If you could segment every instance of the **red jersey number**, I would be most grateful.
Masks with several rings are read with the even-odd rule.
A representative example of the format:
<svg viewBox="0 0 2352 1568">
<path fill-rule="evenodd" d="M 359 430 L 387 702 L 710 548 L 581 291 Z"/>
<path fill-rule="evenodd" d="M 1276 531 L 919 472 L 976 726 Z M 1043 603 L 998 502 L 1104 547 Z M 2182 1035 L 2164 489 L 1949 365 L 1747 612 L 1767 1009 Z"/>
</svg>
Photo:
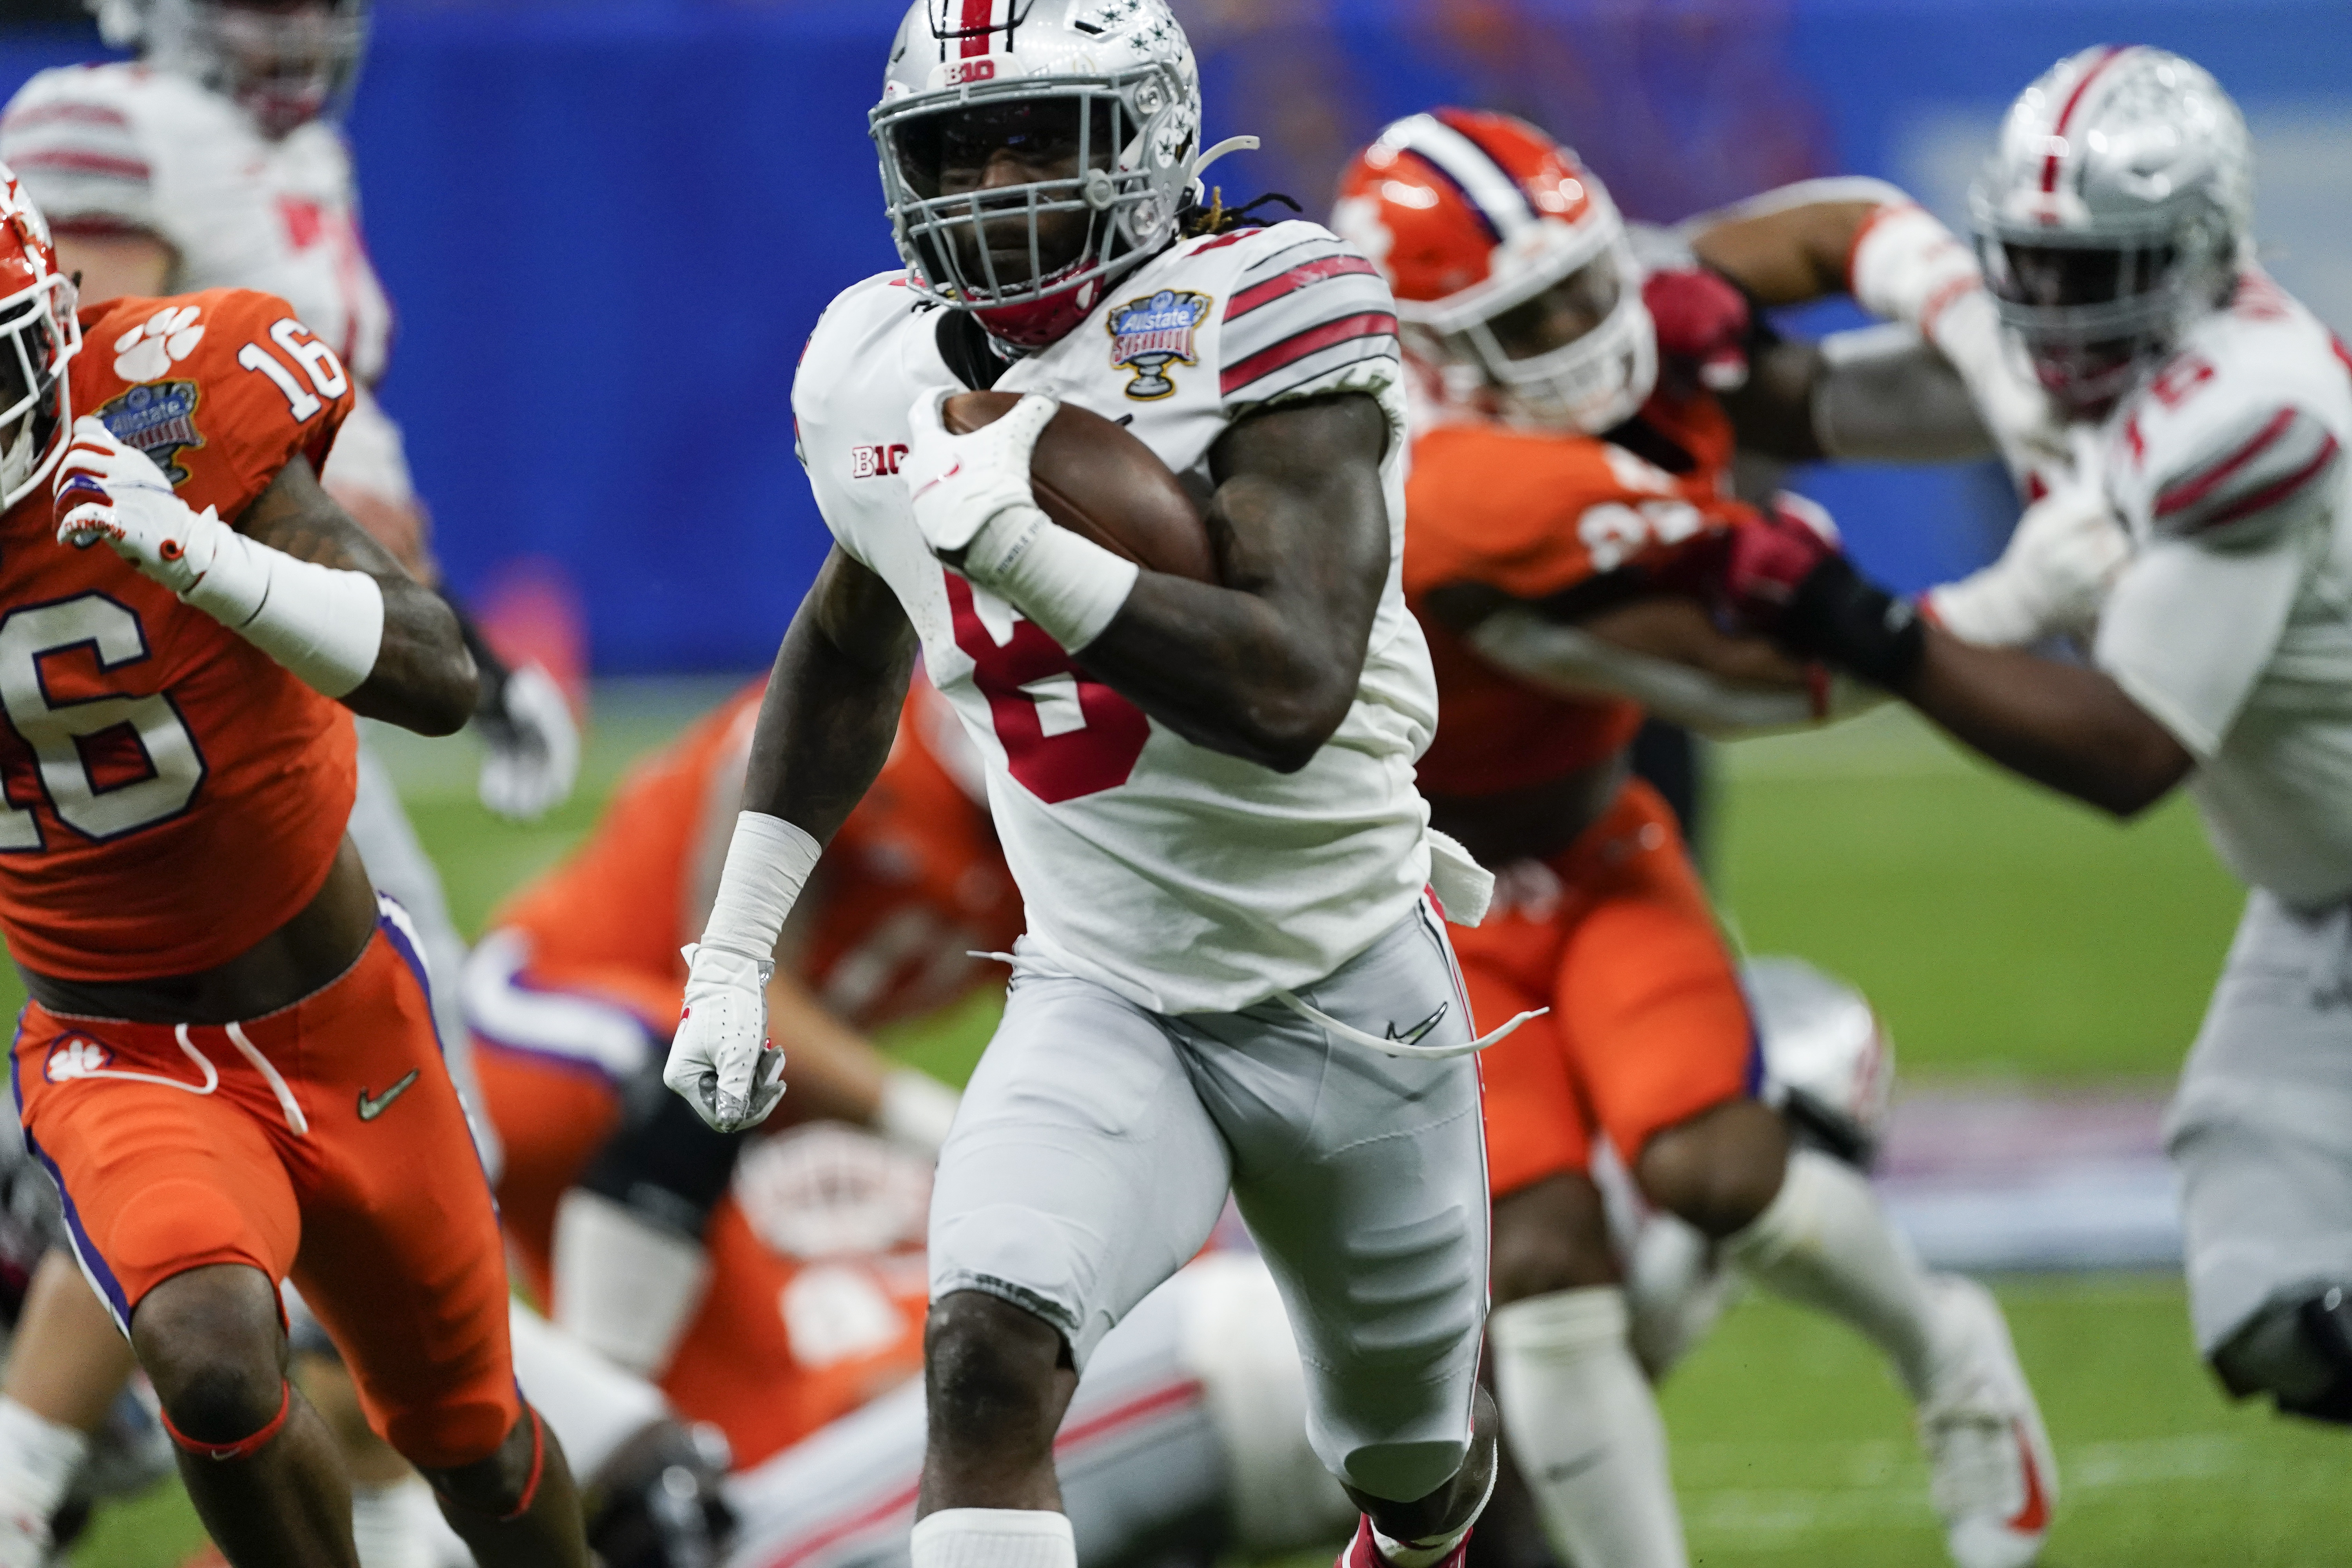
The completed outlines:
<svg viewBox="0 0 2352 1568">
<path fill-rule="evenodd" d="M 1009 637 L 1001 644 L 979 614 L 972 589 L 962 576 L 949 571 L 945 575 L 957 646 L 974 660 L 974 683 L 989 702 L 993 725 L 1013 778 L 1045 804 L 1055 804 L 1114 787 L 1129 777 L 1149 736 L 1149 721 L 1139 708 L 1084 673 L 1048 635 L 1026 619 L 1014 618 Z"/>
<path fill-rule="evenodd" d="M 61 822 L 94 841 L 115 838 L 171 818 L 185 810 L 205 776 L 205 762 L 169 696 L 101 692 L 62 699 L 55 695 L 43 661 L 84 652 L 100 676 L 151 657 L 143 630 L 134 612 L 102 594 L 88 593 L 65 601 L 17 609 L 0 620 L 0 698 L 11 725 L 35 752 L 41 785 Z M 39 824 L 31 811 L 0 801 L 0 851 L 44 848 Z"/>
</svg>

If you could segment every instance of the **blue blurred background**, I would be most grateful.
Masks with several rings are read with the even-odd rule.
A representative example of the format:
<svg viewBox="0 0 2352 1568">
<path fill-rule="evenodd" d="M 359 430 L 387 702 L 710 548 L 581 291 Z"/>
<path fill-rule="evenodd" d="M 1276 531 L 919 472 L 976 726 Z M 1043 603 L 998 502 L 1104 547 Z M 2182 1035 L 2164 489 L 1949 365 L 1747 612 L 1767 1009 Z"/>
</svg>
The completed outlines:
<svg viewBox="0 0 2352 1568">
<path fill-rule="evenodd" d="M 385 402 L 403 422 L 452 583 L 478 593 L 517 561 L 554 562 L 583 600 L 598 675 L 747 668 L 764 663 L 824 549 L 825 536 L 793 455 L 788 395 L 799 346 L 828 297 L 856 278 L 893 264 L 865 122 L 900 6 L 887 0 L 385 0 L 352 122 L 372 247 L 401 313 Z M 1527 113 L 1576 143 L 1634 216 L 1665 221 L 1806 174 L 1857 171 L 1897 179 L 1952 219 L 2004 101 L 2060 53 L 2108 38 L 2161 43 L 2206 63 L 2246 106 L 2262 153 L 2261 226 L 2275 270 L 2338 327 L 2352 326 L 2352 10 L 2342 0 L 1194 0 L 1179 5 L 1203 59 L 1211 138 L 1253 131 L 1269 146 L 1220 166 L 1228 197 L 1282 189 L 1320 213 L 1340 160 L 1383 119 L 1443 101 L 1473 101 Z M 1906 588 L 1950 575 L 1985 556 L 2013 513 L 1996 473 L 1853 470 L 1804 476 L 1871 566 Z M 96 54 L 94 34 L 71 28 L 0 36 L 0 93 L 43 67 Z"/>
</svg>

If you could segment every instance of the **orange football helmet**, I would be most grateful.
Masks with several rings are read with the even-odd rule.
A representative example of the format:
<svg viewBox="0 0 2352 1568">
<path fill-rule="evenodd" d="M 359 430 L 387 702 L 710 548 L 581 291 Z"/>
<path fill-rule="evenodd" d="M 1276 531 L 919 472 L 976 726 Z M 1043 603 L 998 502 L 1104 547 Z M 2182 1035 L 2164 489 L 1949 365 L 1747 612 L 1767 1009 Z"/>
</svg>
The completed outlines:
<svg viewBox="0 0 2352 1568">
<path fill-rule="evenodd" d="M 10 170 L 0 164 L 0 510 L 14 506 L 44 480 L 64 450 L 70 420 L 67 366 L 80 346 L 74 283 L 60 272 L 47 225 Z"/>
<path fill-rule="evenodd" d="M 1656 381 L 1657 344 L 1624 225 L 1605 188 L 1566 148 L 1527 121 L 1498 113 L 1444 108 L 1395 121 L 1351 161 L 1342 175 L 1331 226 L 1375 259 L 1391 284 L 1407 346 L 1439 371 L 1451 396 L 1491 402 L 1496 412 L 1516 421 L 1599 433 L 1629 417 L 1647 398 Z"/>
</svg>

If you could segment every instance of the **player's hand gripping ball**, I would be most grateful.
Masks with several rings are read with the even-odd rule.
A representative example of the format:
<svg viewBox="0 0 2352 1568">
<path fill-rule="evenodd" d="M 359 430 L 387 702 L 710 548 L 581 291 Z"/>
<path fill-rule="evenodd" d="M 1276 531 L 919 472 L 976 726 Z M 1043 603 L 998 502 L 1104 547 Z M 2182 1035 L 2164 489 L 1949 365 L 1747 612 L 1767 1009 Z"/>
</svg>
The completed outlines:
<svg viewBox="0 0 2352 1568">
<path fill-rule="evenodd" d="M 85 415 L 73 425 L 73 440 L 61 459 L 54 483 L 59 518 L 57 539 L 80 549 L 103 541 L 144 575 L 183 596 L 205 577 L 227 531 L 212 507 L 196 513 L 176 495 L 169 479 L 145 453 L 119 440 L 100 418 Z"/>
<path fill-rule="evenodd" d="M 692 944 L 682 950 L 689 966 L 681 1016 L 663 1072 L 664 1084 L 688 1100 L 714 1130 L 732 1133 L 762 1121 L 782 1098 L 784 1056 L 766 1037 L 765 986 L 773 968 L 772 963 L 708 944 Z"/>
<path fill-rule="evenodd" d="M 940 410 L 950 393 L 935 390 L 918 398 L 909 412 L 910 447 L 900 467 L 908 484 L 914 521 L 933 552 L 952 563 L 992 519 L 1012 507 L 1035 507 L 1030 468 L 1037 440 L 1060 406 L 1056 400 L 1035 393 L 1023 397 L 1005 416 L 961 435 L 948 430 Z"/>
</svg>

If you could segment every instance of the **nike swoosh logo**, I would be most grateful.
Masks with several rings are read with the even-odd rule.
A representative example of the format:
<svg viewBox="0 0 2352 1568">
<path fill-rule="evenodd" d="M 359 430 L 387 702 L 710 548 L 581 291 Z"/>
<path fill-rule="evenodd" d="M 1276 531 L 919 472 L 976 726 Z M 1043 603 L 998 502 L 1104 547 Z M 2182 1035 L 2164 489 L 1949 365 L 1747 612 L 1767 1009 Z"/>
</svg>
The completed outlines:
<svg viewBox="0 0 2352 1568">
<path fill-rule="evenodd" d="M 1386 1037 L 1401 1044 L 1416 1044 L 1425 1037 L 1446 1016 L 1450 1008 L 1450 1002 L 1443 1003 L 1431 1014 L 1402 1034 L 1399 1034 L 1392 1022 L 1388 1026 Z"/>
<path fill-rule="evenodd" d="M 1549 1483 L 1571 1479 L 1591 1469 L 1601 1462 L 1607 1456 L 1607 1449 L 1597 1449 L 1574 1459 L 1557 1463 L 1546 1468 L 1541 1478 Z"/>
<path fill-rule="evenodd" d="M 397 1099 L 417 1081 L 421 1069 L 413 1068 L 379 1096 L 372 1095 L 363 1088 L 359 1090 L 357 1108 L 360 1121 L 371 1121 L 378 1117 Z"/>
</svg>

